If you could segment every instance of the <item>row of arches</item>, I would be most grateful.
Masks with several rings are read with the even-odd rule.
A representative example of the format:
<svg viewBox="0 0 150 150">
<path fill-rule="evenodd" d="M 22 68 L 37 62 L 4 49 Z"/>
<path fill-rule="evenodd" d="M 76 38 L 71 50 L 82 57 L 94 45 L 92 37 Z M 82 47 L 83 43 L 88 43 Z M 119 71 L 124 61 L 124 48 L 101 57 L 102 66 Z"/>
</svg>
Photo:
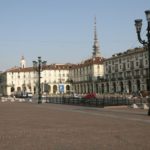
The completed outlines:
<svg viewBox="0 0 150 150">
<path fill-rule="evenodd" d="M 141 83 L 141 81 L 140 80 L 136 80 L 134 84 L 133 84 L 131 80 L 129 80 L 125 83 L 122 81 L 118 83 L 114 82 L 110 83 L 106 83 L 106 89 L 105 89 L 105 85 L 103 83 L 101 87 L 102 88 L 102 92 L 103 94 L 105 90 L 106 92 L 109 93 L 118 93 L 116 92 L 123 93 L 131 93 L 133 92 L 142 90 Z"/>
<path fill-rule="evenodd" d="M 56 85 L 41 84 L 41 93 L 53 94 L 64 93 L 69 93 L 71 88 L 70 89 L 70 85 L 63 85 L 64 87 L 63 91 L 60 91 L 59 86 L 61 86 L 56 84 Z M 16 87 L 11 87 L 10 90 L 11 93 L 15 93 L 26 92 L 30 92 L 34 93 L 34 94 L 38 92 L 38 86 L 31 87 L 30 89 L 25 86 L 20 87 L 19 85 L 18 87 L 14 88 Z"/>
<path fill-rule="evenodd" d="M 82 94 L 87 93 L 94 93 L 92 92 L 99 93 L 131 93 L 137 91 L 143 90 L 141 85 L 141 81 L 139 80 L 137 80 L 133 81 L 129 80 L 127 81 L 113 82 L 97 83 L 87 83 L 75 84 L 73 87 L 75 92 L 78 93 Z"/>
</svg>

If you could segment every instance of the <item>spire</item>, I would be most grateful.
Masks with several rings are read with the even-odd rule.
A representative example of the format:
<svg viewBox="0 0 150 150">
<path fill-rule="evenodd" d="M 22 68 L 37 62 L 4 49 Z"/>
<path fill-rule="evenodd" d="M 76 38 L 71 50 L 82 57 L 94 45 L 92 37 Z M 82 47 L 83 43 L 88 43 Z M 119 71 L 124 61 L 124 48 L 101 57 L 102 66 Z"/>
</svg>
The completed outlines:
<svg viewBox="0 0 150 150">
<path fill-rule="evenodd" d="M 93 52 L 93 57 L 100 57 L 99 45 L 97 36 L 96 23 L 96 18 L 95 16 L 94 23 L 94 39 Z"/>
</svg>

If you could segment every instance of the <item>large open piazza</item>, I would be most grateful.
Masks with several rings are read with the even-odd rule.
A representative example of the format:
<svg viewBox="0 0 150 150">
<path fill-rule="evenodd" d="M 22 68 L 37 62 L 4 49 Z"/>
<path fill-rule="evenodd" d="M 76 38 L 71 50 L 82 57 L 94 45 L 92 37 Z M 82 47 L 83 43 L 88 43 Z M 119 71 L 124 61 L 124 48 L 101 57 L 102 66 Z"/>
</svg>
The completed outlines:
<svg viewBox="0 0 150 150">
<path fill-rule="evenodd" d="M 26 102 L 0 102 L 0 150 L 121 150 L 150 150 L 149 136 L 150 138 L 150 119 L 147 115 L 147 110 L 141 109 L 135 109 L 123 106 L 117 107 L 113 107 L 97 108 L 93 107 L 73 106 L 69 105 L 49 104 L 47 103 L 41 104 Z"/>
</svg>

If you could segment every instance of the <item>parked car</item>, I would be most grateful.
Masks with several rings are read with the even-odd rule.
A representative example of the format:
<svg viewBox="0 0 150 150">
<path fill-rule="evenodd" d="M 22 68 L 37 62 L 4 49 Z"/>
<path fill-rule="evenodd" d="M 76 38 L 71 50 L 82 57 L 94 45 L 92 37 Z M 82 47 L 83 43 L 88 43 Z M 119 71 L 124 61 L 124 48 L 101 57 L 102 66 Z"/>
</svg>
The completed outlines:
<svg viewBox="0 0 150 150">
<path fill-rule="evenodd" d="M 88 99 L 96 98 L 96 93 L 90 93 L 86 94 L 83 98 Z"/>
<path fill-rule="evenodd" d="M 30 92 L 28 92 L 27 95 L 28 98 L 32 98 L 33 96 L 34 95 Z"/>
<path fill-rule="evenodd" d="M 17 92 L 16 94 L 15 92 L 15 97 L 18 98 L 32 98 L 33 94 L 30 92 Z"/>
<path fill-rule="evenodd" d="M 82 98 L 79 94 L 73 93 L 73 97 L 76 98 Z"/>
</svg>

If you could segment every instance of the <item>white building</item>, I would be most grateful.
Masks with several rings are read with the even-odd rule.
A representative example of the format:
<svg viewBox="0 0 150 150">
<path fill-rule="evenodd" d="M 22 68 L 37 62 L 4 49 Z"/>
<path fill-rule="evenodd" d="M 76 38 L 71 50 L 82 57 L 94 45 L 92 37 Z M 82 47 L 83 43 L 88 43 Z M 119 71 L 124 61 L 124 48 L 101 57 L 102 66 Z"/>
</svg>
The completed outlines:
<svg viewBox="0 0 150 150">
<path fill-rule="evenodd" d="M 6 71 L 1 74 L 0 93 L 2 93 L 5 95 L 9 95 L 18 93 L 20 94 L 24 92 L 28 92 L 37 93 L 38 87 L 38 72 L 32 67 L 25 67 L 26 66 L 21 63 L 21 67 L 17 67 L 10 69 Z M 69 70 L 70 64 L 51 64 L 53 65 L 49 65 L 45 66 L 41 72 L 41 89 L 42 93 L 53 94 L 67 93 L 70 92 L 71 87 L 69 81 L 68 83 Z M 24 61 L 25 63 L 25 58 Z"/>
</svg>

